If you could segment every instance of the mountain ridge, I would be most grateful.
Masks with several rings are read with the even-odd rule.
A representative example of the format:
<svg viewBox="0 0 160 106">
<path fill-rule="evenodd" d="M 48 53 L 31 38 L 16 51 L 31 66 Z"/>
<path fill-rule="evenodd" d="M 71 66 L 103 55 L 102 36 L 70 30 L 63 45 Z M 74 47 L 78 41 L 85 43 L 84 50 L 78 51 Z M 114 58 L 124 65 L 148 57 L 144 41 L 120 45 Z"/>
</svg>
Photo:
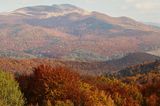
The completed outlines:
<svg viewBox="0 0 160 106">
<path fill-rule="evenodd" d="M 23 52 L 28 54 L 33 55 L 36 57 L 62 58 L 68 56 L 72 58 L 77 58 L 73 56 L 85 57 L 86 56 L 95 58 L 103 57 L 107 59 L 112 57 L 116 55 L 124 55 L 128 53 L 137 52 L 144 52 L 158 49 L 160 44 L 160 30 L 151 26 L 142 23 L 126 17 L 112 17 L 102 13 L 96 12 L 91 12 L 84 14 L 86 10 L 81 9 L 81 8 L 70 5 L 56 5 L 52 6 L 38 7 L 38 10 L 43 10 L 52 11 L 50 10 L 58 11 L 54 8 L 69 8 L 67 13 L 61 13 L 56 16 L 49 12 L 46 13 L 42 11 L 34 12 L 34 10 L 37 10 L 37 6 L 27 7 L 31 9 L 29 15 L 33 12 L 34 16 L 18 14 L 14 13 L 14 11 L 7 15 L 0 15 L 0 38 L 1 40 L 0 45 L 0 50 L 11 51 Z M 78 8 L 78 12 L 76 11 L 69 11 L 74 8 Z"/>
</svg>

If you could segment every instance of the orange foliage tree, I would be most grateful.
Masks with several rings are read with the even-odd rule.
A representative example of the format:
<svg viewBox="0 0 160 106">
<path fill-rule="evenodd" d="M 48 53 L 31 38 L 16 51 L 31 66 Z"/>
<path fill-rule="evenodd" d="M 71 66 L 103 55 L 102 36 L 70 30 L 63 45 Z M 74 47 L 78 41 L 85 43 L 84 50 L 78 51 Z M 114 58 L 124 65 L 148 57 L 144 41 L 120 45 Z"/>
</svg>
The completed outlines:
<svg viewBox="0 0 160 106">
<path fill-rule="evenodd" d="M 55 67 L 48 66 L 44 65 L 43 65 L 36 68 L 35 69 L 33 74 L 29 76 L 22 76 L 18 78 L 19 84 L 20 82 L 21 89 L 27 99 L 28 103 L 29 104 L 42 106 L 51 105 L 58 105 L 62 104 L 79 106 L 98 106 L 96 105 L 103 106 L 114 106 L 114 102 L 109 95 L 105 95 L 105 93 L 104 92 L 99 90 L 95 87 L 82 81 L 79 74 L 66 67 L 59 66 Z"/>
<path fill-rule="evenodd" d="M 104 77 L 99 77 L 95 78 L 94 77 L 90 78 L 84 78 L 84 82 L 85 80 L 86 82 L 96 86 L 98 89 L 103 91 L 107 94 L 105 95 L 110 95 L 112 99 L 113 99 L 115 104 L 118 106 L 141 106 L 141 105 L 143 101 L 142 95 L 141 95 L 140 91 L 136 85 L 132 85 L 126 84 L 120 81 L 121 80 L 112 79 Z"/>
</svg>

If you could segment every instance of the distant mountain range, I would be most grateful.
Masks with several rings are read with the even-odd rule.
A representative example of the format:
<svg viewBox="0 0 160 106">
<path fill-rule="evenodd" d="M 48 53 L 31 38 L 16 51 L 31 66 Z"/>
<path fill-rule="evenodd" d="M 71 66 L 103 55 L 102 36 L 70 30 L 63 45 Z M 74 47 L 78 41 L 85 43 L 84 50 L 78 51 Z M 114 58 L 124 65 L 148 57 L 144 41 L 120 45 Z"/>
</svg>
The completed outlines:
<svg viewBox="0 0 160 106">
<path fill-rule="evenodd" d="M 66 4 L 61 5 L 43 6 L 44 5 L 39 6 L 27 7 L 21 8 L 11 12 L 7 13 L 0 14 L 0 51 L 2 58 L 6 53 L 8 57 L 22 57 L 26 58 L 31 57 L 43 57 L 56 58 L 68 60 L 80 60 L 87 61 L 85 60 L 99 61 L 103 61 L 108 60 L 114 58 L 118 58 L 122 57 L 128 53 L 137 52 L 144 52 L 153 50 L 157 50 L 160 46 L 160 28 L 153 27 L 134 20 L 130 18 L 126 17 L 112 17 L 102 13 L 96 12 L 89 12 L 78 7 L 72 5 Z"/>
<path fill-rule="evenodd" d="M 158 27 L 160 27 L 160 23 L 148 22 L 146 22 L 146 24 Z"/>
</svg>

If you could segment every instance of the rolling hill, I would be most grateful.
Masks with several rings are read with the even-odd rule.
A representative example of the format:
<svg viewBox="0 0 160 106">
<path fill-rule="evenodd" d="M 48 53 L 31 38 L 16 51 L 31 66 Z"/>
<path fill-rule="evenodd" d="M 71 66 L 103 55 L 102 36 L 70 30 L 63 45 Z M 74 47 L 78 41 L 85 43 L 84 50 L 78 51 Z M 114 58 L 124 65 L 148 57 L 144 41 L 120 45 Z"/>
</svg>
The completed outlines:
<svg viewBox="0 0 160 106">
<path fill-rule="evenodd" d="M 96 76 L 109 74 L 116 73 L 128 67 L 137 65 L 142 64 L 154 62 L 156 60 L 160 59 L 160 57 L 155 56 L 144 53 L 132 53 L 134 54 L 129 54 L 122 58 L 116 60 L 108 61 L 75 61 L 60 59 L 49 59 L 43 58 L 25 59 L 20 59 L 4 58 L 0 58 L 0 69 L 8 71 L 19 74 L 28 74 L 32 73 L 33 69 L 38 66 L 44 64 L 44 65 L 57 66 L 61 65 L 62 66 L 66 66 L 77 71 L 81 74 L 86 75 L 92 75 Z M 132 71 L 132 68 L 128 68 L 131 69 Z"/>
<path fill-rule="evenodd" d="M 119 70 L 123 69 L 129 66 L 132 66 L 145 63 L 152 62 L 156 60 L 159 60 L 160 58 L 160 57 L 153 55 L 145 53 L 139 52 L 135 52 L 137 53 L 130 53 L 123 57 L 122 58 L 109 61 L 107 63 L 114 67 L 115 67 Z"/>
<path fill-rule="evenodd" d="M 157 61 L 145 63 L 134 65 L 136 66 L 130 66 L 124 69 L 119 71 L 120 72 L 115 73 L 115 75 L 123 78 L 124 77 L 137 76 L 143 74 L 152 73 L 150 72 L 155 72 L 159 73 L 160 71 L 160 62 L 158 59 Z"/>
</svg>

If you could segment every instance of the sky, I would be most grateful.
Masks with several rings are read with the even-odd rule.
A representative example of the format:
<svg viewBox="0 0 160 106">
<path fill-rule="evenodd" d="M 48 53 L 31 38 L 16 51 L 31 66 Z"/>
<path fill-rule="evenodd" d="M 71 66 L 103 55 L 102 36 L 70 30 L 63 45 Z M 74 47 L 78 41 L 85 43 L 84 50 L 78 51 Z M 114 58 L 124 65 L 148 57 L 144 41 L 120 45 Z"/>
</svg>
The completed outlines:
<svg viewBox="0 0 160 106">
<path fill-rule="evenodd" d="M 18 8 L 29 6 L 41 5 L 45 5 L 62 4 L 72 4 L 87 10 L 90 11 L 96 11 L 107 14 L 108 15 L 116 17 L 123 16 L 131 17 L 132 18 L 138 20 L 136 21 L 149 22 L 160 23 L 160 0 L 0 0 L 0 12 L 8 12 L 14 10 Z"/>
</svg>

